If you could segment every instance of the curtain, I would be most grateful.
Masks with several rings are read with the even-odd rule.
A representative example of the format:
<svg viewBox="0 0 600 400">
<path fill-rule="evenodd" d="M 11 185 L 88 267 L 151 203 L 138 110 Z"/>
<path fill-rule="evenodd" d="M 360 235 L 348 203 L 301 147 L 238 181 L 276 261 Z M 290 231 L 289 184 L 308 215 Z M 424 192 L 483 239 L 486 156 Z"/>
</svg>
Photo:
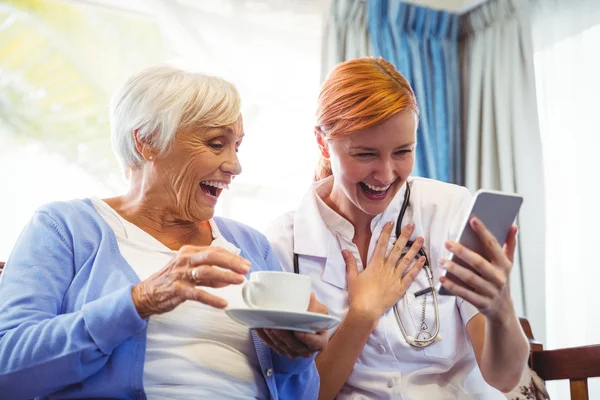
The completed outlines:
<svg viewBox="0 0 600 400">
<path fill-rule="evenodd" d="M 330 6 L 329 13 L 325 20 L 323 32 L 321 82 L 323 82 L 333 67 L 337 64 L 344 61 L 356 58 L 364 57 L 373 55 L 373 51 L 367 27 L 367 6 L 365 0 L 332 0 Z"/>
<path fill-rule="evenodd" d="M 538 339 L 545 342 L 545 242 L 544 181 L 536 99 L 531 26 L 532 2 L 527 0 L 491 0 L 461 17 L 460 48 L 460 57 L 465 153 L 465 183 L 471 191 L 482 188 L 519 193 L 525 197 L 518 221 L 520 229 L 516 258 L 511 277 L 511 292 L 518 312 L 528 318 Z"/>
<path fill-rule="evenodd" d="M 397 0 L 370 0 L 368 6 L 369 30 L 376 56 L 380 56 L 393 63 L 408 80 L 415 92 L 421 111 L 421 115 L 417 135 L 418 142 L 414 174 L 449 182 L 462 183 L 462 147 L 460 143 L 460 103 L 458 47 L 459 15 L 408 4 Z"/>
<path fill-rule="evenodd" d="M 597 295 L 600 270 L 592 255 L 600 240 L 600 215 L 597 204 L 597 187 L 600 158 L 597 153 L 600 146 L 600 116 L 597 107 L 600 90 L 600 3 L 596 1 L 568 0 L 545 0 L 538 3 L 533 24 L 536 81 L 546 184 L 546 196 L 547 246 L 546 250 L 547 322 L 546 348 L 556 348 L 596 344 L 600 343 L 600 323 L 597 316 L 600 305 L 600 299 Z M 566 382 L 549 383 L 550 394 L 556 398 L 569 398 L 569 388 Z M 600 398 L 600 379 L 594 379 L 589 382 L 590 398 Z"/>
</svg>

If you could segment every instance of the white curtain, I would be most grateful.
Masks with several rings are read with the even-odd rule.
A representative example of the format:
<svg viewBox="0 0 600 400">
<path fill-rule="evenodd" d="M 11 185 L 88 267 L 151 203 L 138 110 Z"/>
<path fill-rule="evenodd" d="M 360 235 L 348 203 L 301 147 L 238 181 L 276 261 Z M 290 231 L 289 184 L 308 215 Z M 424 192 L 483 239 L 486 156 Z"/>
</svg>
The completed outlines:
<svg viewBox="0 0 600 400">
<path fill-rule="evenodd" d="M 547 247 L 546 252 L 547 330 L 546 349 L 595 344 L 600 344 L 600 321 L 598 317 L 600 298 L 597 294 L 600 277 L 600 262 L 595 259 L 595 249 L 600 241 L 600 213 L 597 199 L 600 165 L 600 113 L 598 109 L 600 90 L 600 1 L 562 1 L 541 1 L 534 25 L 535 69 L 546 184 Z M 563 382 L 549 385 L 553 398 L 568 398 L 568 385 Z M 600 399 L 600 379 L 590 381 L 590 399 Z"/>
<path fill-rule="evenodd" d="M 536 103 L 530 16 L 530 2 L 522 0 L 490 0 L 489 2 L 464 15 L 461 21 L 461 39 L 460 43 L 462 83 L 465 168 L 465 183 L 472 192 L 479 188 L 516 192 L 525 197 L 518 222 L 520 229 L 516 259 L 511 278 L 511 291 L 518 313 L 527 317 L 531 323 L 537 339 L 545 341 L 545 324 L 544 249 L 545 218 L 544 209 L 544 189 L 541 148 Z"/>
<path fill-rule="evenodd" d="M 367 16 L 367 5 L 365 0 L 332 0 L 330 4 L 329 12 L 324 21 L 322 49 L 322 58 L 321 81 L 324 81 L 327 75 L 334 66 L 339 63 L 351 59 L 374 55 L 373 47 L 369 35 Z"/>
</svg>

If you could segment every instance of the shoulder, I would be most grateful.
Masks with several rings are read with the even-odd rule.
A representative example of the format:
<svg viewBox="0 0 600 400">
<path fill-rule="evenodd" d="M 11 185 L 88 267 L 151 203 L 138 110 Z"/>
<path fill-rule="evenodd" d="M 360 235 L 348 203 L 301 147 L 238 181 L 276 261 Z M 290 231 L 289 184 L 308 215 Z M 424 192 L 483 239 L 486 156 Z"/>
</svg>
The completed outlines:
<svg viewBox="0 0 600 400">
<path fill-rule="evenodd" d="M 269 224 L 265 232 L 266 235 L 269 240 L 273 241 L 280 238 L 290 236 L 291 238 L 294 222 L 295 211 L 290 211 L 283 214 Z"/>
<path fill-rule="evenodd" d="M 34 223 L 42 221 L 46 224 L 52 224 L 61 233 L 76 232 L 80 235 L 90 233 L 90 226 L 99 226 L 101 217 L 96 211 L 89 199 L 76 199 L 67 201 L 58 201 L 45 204 L 39 207 L 35 212 L 32 221 Z"/>
<path fill-rule="evenodd" d="M 470 195 L 470 191 L 466 187 L 429 178 L 413 177 L 409 181 L 413 190 L 428 194 L 449 195 L 459 196 Z"/>
<path fill-rule="evenodd" d="M 446 204 L 451 206 L 465 202 L 469 203 L 472 196 L 470 192 L 466 187 L 455 184 L 448 183 L 428 178 L 415 177 L 410 179 L 411 191 L 416 195 L 414 196 L 422 201 L 435 203 L 439 205 L 443 205 Z"/>
<path fill-rule="evenodd" d="M 215 216 L 213 219 L 221 232 L 228 240 L 233 242 L 238 247 L 248 250 L 249 246 L 256 246 L 260 248 L 264 248 L 268 246 L 268 242 L 266 236 L 257 230 L 245 224 L 228 218 Z"/>
</svg>

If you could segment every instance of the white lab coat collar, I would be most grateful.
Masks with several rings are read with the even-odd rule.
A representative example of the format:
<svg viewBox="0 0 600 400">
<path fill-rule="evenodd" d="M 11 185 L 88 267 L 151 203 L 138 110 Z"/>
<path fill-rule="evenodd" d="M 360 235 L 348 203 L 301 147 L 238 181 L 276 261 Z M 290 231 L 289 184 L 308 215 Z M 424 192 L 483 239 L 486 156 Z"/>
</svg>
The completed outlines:
<svg viewBox="0 0 600 400">
<path fill-rule="evenodd" d="M 341 253 L 342 249 L 336 235 L 343 233 L 347 241 L 351 241 L 354 233 L 353 226 L 348 227 L 349 222 L 345 220 L 332 210 L 327 207 L 320 197 L 322 191 L 330 191 L 333 184 L 333 177 L 329 177 L 313 184 L 308 192 L 304 197 L 294 215 L 294 252 L 299 255 L 318 257 L 326 259 L 322 277 L 323 281 L 343 289 L 347 289 L 345 262 Z M 374 217 L 371 223 L 371 230 L 375 238 L 379 236 L 385 222 L 397 219 L 403 201 L 406 185 L 405 183 L 384 212 Z M 406 217 L 405 224 L 410 220 Z M 369 248 L 369 255 L 373 249 Z M 395 241 L 395 233 L 392 237 Z"/>
</svg>

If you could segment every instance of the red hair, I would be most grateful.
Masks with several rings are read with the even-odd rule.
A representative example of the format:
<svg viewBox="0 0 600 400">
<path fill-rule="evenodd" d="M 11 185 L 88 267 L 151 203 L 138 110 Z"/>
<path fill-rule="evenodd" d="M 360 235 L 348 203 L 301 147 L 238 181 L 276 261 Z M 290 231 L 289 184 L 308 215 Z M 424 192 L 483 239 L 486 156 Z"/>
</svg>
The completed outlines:
<svg viewBox="0 0 600 400">
<path fill-rule="evenodd" d="M 355 59 L 338 64 L 330 73 L 322 86 L 318 100 L 317 119 L 317 130 L 323 133 L 327 139 L 332 139 L 346 136 L 362 129 L 371 127 L 389 118 L 400 111 L 411 109 L 418 115 L 419 111 L 415 95 L 407 80 L 391 63 L 381 58 L 368 57 Z M 315 175 L 315 180 L 323 179 L 332 174 L 330 162 L 321 156 Z"/>
</svg>

